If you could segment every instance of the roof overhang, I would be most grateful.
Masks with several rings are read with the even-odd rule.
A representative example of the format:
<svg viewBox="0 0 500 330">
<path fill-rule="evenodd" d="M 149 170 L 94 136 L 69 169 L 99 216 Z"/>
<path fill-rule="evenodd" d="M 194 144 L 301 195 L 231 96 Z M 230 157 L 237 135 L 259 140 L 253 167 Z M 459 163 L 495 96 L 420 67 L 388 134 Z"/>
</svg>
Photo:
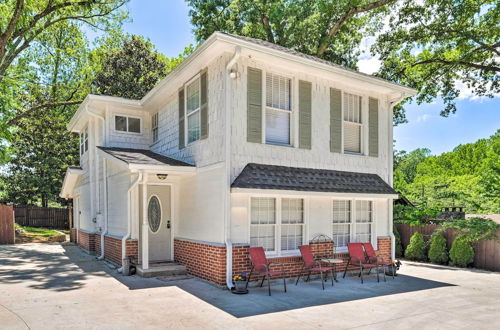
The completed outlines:
<svg viewBox="0 0 500 330">
<path fill-rule="evenodd" d="M 304 191 L 287 190 L 269 189 L 262 189 L 240 188 L 231 188 L 231 194 L 245 194 L 249 195 L 270 196 L 283 196 L 306 197 L 326 197 L 335 198 L 358 199 L 365 199 L 369 200 L 376 199 L 396 199 L 400 196 L 397 194 L 377 194 L 373 193 L 369 194 L 359 193 L 350 193 L 328 192 Z"/>
<path fill-rule="evenodd" d="M 160 172 L 163 173 L 169 173 L 183 175 L 194 175 L 197 171 L 196 167 L 192 166 L 180 166 L 152 164 L 144 164 L 128 163 L 108 153 L 101 149 L 97 148 L 98 154 L 105 159 L 110 161 L 114 164 L 123 168 L 127 169 L 131 172 L 137 172 L 142 171 L 154 173 Z"/>
<path fill-rule="evenodd" d="M 66 198 L 64 199 L 73 198 L 74 196 L 74 190 L 75 186 L 83 172 L 84 171 L 80 168 L 74 167 L 68 167 L 66 171 L 62 187 L 60 194 L 59 194 L 61 198 Z"/>
</svg>

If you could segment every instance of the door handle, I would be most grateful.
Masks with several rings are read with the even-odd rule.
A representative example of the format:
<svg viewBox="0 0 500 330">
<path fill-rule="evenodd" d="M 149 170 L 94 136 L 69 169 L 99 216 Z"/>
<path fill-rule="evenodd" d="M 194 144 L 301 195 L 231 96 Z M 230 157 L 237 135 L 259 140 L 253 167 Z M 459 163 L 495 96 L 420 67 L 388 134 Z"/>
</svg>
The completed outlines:
<svg viewBox="0 0 500 330">
<path fill-rule="evenodd" d="M 171 227 L 171 222 L 169 219 L 167 222 L 167 228 L 170 229 Z"/>
</svg>

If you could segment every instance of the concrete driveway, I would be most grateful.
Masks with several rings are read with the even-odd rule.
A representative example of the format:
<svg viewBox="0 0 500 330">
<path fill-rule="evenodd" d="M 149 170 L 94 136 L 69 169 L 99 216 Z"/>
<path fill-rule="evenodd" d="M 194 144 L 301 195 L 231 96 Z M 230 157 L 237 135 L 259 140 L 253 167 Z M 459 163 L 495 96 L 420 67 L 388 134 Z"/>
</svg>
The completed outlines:
<svg viewBox="0 0 500 330">
<path fill-rule="evenodd" d="M 132 329 L 181 328 L 274 329 L 313 328 L 344 329 L 352 328 L 401 329 L 454 329 L 458 328 L 477 329 L 500 329 L 500 274 L 484 271 L 466 270 L 415 263 L 405 263 L 396 279 L 388 278 L 386 283 L 377 283 L 375 277 L 370 275 L 362 286 L 356 276 L 341 280 L 332 288 L 329 284 L 323 292 L 319 281 L 301 283 L 297 286 L 288 281 L 288 293 L 282 293 L 282 281 L 273 285 L 273 296 L 268 298 L 266 288 L 252 288 L 249 295 L 237 296 L 194 278 L 167 282 L 157 279 L 145 279 L 134 276 L 122 277 L 104 263 L 84 253 L 72 244 L 31 244 L 0 246 L 0 329 Z"/>
</svg>

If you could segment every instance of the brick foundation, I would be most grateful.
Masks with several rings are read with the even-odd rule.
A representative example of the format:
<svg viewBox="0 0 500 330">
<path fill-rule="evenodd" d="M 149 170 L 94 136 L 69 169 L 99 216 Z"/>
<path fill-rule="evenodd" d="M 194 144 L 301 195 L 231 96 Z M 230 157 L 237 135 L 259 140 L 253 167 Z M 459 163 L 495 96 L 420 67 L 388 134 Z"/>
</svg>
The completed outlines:
<svg viewBox="0 0 500 330">
<path fill-rule="evenodd" d="M 180 239 L 174 239 L 174 260 L 186 266 L 188 273 L 203 279 L 213 282 L 218 285 L 225 285 L 226 281 L 225 275 L 226 273 L 226 247 L 222 245 L 198 242 Z"/>
<path fill-rule="evenodd" d="M 96 233 L 89 233 L 82 231 L 78 231 L 78 236 L 77 235 L 77 229 L 72 229 L 70 236 L 73 242 L 74 242 L 88 253 L 97 255 L 101 255 L 101 235 Z M 122 264 L 122 242 L 120 238 L 108 236 L 104 236 L 104 255 L 105 259 L 119 266 Z M 138 241 L 129 239 L 126 243 L 126 257 L 131 257 L 137 260 L 138 258 Z M 79 241 L 77 243 L 77 236 Z"/>
<path fill-rule="evenodd" d="M 76 244 L 77 243 L 76 239 L 76 235 L 77 231 L 75 228 L 71 228 L 73 229 L 70 229 L 70 242 L 72 242 Z"/>
</svg>

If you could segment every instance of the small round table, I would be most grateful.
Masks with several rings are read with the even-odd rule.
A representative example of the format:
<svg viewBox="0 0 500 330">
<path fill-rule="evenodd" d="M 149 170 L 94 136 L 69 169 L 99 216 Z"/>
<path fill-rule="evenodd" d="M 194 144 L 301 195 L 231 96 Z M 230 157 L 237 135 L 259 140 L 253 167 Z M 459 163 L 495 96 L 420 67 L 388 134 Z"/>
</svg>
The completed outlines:
<svg viewBox="0 0 500 330">
<path fill-rule="evenodd" d="M 334 258 L 324 258 L 320 260 L 323 263 L 325 263 L 331 266 L 333 269 L 334 278 L 335 282 L 338 282 L 336 273 L 336 265 L 338 264 L 342 264 L 344 261 L 342 259 Z"/>
</svg>

